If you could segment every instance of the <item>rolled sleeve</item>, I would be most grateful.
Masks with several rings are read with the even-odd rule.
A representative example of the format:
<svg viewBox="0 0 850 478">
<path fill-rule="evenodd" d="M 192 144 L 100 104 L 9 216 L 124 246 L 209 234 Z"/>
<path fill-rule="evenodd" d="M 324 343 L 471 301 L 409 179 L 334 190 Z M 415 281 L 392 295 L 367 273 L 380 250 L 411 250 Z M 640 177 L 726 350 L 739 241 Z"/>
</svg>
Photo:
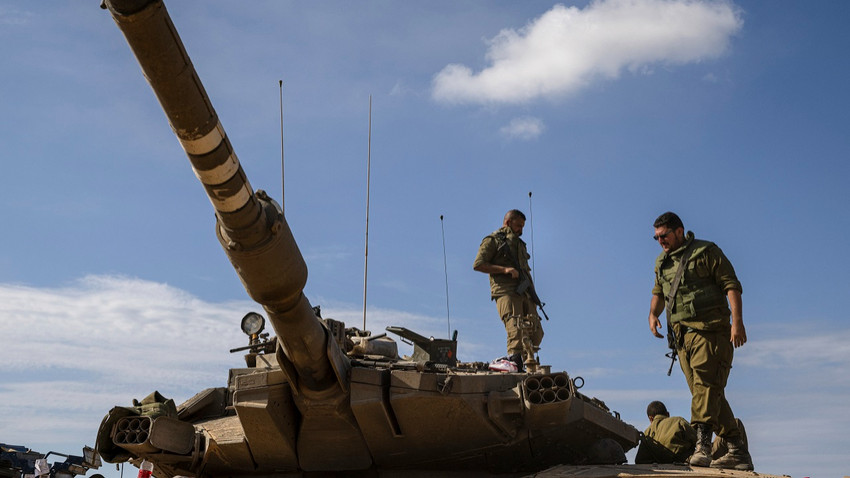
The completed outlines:
<svg viewBox="0 0 850 478">
<path fill-rule="evenodd" d="M 472 267 L 476 268 L 485 263 L 491 263 L 491 262 L 497 251 L 497 246 L 496 241 L 492 236 L 487 236 L 482 241 Z"/>
<path fill-rule="evenodd" d="M 659 272 L 657 268 L 656 267 L 655 274 L 655 279 L 654 284 L 652 290 L 652 295 L 662 296 L 663 297 L 664 295 L 662 286 L 659 279 Z"/>
<path fill-rule="evenodd" d="M 719 247 L 714 247 L 711 252 L 712 269 L 714 272 L 715 281 L 725 293 L 730 290 L 736 290 L 742 293 L 742 286 L 736 275 L 735 271 L 731 263 Z"/>
</svg>

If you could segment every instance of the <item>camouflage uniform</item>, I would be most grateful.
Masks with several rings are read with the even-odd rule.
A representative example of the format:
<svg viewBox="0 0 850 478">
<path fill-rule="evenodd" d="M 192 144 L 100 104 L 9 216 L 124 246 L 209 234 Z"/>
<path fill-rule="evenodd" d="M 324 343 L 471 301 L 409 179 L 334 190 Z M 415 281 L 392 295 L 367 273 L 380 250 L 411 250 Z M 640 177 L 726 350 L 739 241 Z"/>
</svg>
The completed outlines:
<svg viewBox="0 0 850 478">
<path fill-rule="evenodd" d="M 635 464 L 658 463 L 684 463 L 694 449 L 696 442 L 696 431 L 683 417 L 670 417 L 666 415 L 659 414 L 654 416 L 650 425 L 645 431 L 635 457 Z"/>
<path fill-rule="evenodd" d="M 725 388 L 732 363 L 734 348 L 730 341 L 731 326 L 730 319 L 731 314 L 726 298 L 726 292 L 731 289 L 742 291 L 741 285 L 730 262 L 714 243 L 694 239 L 693 233 L 689 231 L 684 244 L 678 249 L 669 253 L 662 252 L 657 258 L 655 270 L 656 280 L 652 291 L 653 295 L 667 296 L 684 250 L 689 246 L 694 250 L 685 268 L 673 306 L 671 320 L 677 340 L 677 350 L 681 366 L 692 395 L 691 414 L 691 424 L 708 424 L 718 435 L 730 440 L 740 435 L 731 409 L 725 397 Z"/>
<path fill-rule="evenodd" d="M 532 323 L 531 341 L 535 348 L 539 346 L 544 335 L 535 304 L 528 298 L 527 294 L 520 295 L 515 292 L 519 284 L 519 279 L 514 279 L 508 274 L 489 274 L 491 293 L 491 299 L 496 301 L 498 311 L 507 333 L 507 351 L 509 356 L 522 352 L 521 333 L 511 316 L 530 316 Z M 473 267 L 486 263 L 506 267 L 515 267 L 510 258 L 498 252 L 499 242 L 498 236 L 504 234 L 508 245 L 519 262 L 523 270 L 530 274 L 530 268 L 528 264 L 529 255 L 524 241 L 506 226 L 485 237 L 481 243 Z"/>
</svg>

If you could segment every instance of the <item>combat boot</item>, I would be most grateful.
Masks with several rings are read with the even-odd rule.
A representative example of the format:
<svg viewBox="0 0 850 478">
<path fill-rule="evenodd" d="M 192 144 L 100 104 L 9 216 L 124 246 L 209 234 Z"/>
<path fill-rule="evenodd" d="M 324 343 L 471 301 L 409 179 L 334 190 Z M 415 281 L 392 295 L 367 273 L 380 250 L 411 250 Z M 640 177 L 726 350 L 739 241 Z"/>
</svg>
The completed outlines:
<svg viewBox="0 0 850 478">
<path fill-rule="evenodd" d="M 522 355 L 521 353 L 514 353 L 516 354 L 512 354 L 509 358 L 510 361 L 516 364 L 519 373 L 520 372 L 524 372 L 524 367 Z"/>
<path fill-rule="evenodd" d="M 726 439 L 727 453 L 719 458 L 711 461 L 710 466 L 714 468 L 718 468 L 731 469 L 743 471 L 753 471 L 754 469 L 751 456 L 748 451 L 741 435 L 731 439 Z"/>
<path fill-rule="evenodd" d="M 697 433 L 697 437 L 695 449 L 689 460 L 689 464 L 692 466 L 708 467 L 712 463 L 711 456 L 711 444 L 712 428 L 707 424 L 696 423 L 694 427 Z"/>
</svg>

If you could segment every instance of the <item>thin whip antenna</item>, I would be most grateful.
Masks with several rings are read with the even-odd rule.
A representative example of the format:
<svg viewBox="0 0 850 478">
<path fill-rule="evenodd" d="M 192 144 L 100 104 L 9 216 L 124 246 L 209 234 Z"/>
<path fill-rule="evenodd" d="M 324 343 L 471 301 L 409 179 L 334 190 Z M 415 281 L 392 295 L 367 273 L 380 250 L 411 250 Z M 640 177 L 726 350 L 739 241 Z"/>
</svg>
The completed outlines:
<svg viewBox="0 0 850 478">
<path fill-rule="evenodd" d="M 532 193 L 530 190 L 528 194 L 529 200 L 529 223 L 531 235 L 531 240 L 532 272 L 532 280 L 536 282 L 536 267 L 534 262 L 535 258 L 534 249 L 534 237 L 533 222 L 532 199 Z"/>
<path fill-rule="evenodd" d="M 445 241 L 444 220 L 443 222 L 444 216 L 440 215 L 442 235 L 443 252 L 444 260 L 445 283 L 446 287 L 446 296 L 447 318 L 448 336 L 451 337 L 450 313 L 449 302 L 449 293 L 448 280 L 447 269 L 446 250 Z"/>
<path fill-rule="evenodd" d="M 371 140 L 372 106 L 372 94 L 369 97 L 369 115 L 368 138 L 367 161 L 367 187 L 366 210 L 365 254 L 364 265 L 363 302 L 363 330 L 366 330 L 366 315 L 367 293 L 368 259 L 369 218 L 370 202 L 370 180 L 371 158 Z"/>
<path fill-rule="evenodd" d="M 284 193 L 285 195 L 284 150 L 284 123 L 283 108 L 282 85 L 282 80 L 279 80 L 280 114 L 280 128 L 281 150 L 281 199 L 280 204 L 282 212 L 284 210 L 285 200 Z"/>
</svg>

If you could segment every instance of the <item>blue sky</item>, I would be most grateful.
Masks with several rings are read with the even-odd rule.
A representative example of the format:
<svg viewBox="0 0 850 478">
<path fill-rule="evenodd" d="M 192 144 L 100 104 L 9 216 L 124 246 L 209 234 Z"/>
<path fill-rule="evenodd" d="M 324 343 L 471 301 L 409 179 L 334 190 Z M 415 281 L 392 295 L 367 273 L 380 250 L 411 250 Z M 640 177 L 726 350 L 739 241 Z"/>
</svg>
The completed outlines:
<svg viewBox="0 0 850 478">
<path fill-rule="evenodd" d="M 305 293 L 327 316 L 361 325 L 369 96 L 373 111 L 368 303 L 369 329 L 398 324 L 434 336 L 447 336 L 446 274 L 451 328 L 459 330 L 461 360 L 488 360 L 503 354 L 504 333 L 489 297 L 486 277 L 470 268 L 479 243 L 512 207 L 529 212 L 528 191 L 533 192 L 533 228 L 526 226 L 538 288 L 550 315 L 540 357 L 555 368 L 586 378 L 585 393 L 599 397 L 638 428 L 645 428 L 644 406 L 653 399 L 663 399 L 674 414 L 688 416 L 689 398 L 680 370 L 666 378 L 665 343 L 650 336 L 647 323 L 653 262 L 660 249 L 651 239 L 653 219 L 666 210 L 676 211 L 696 236 L 719 243 L 741 278 L 748 343 L 738 350 L 726 396 L 746 425 L 758 472 L 817 477 L 848 475 L 850 331 L 846 317 L 848 251 L 842 243 L 850 228 L 848 206 L 850 95 L 847 90 L 850 2 L 605 1 L 595 2 L 270 2 L 170 2 L 167 7 L 253 186 L 280 198 L 279 80 L 284 81 L 286 216 L 311 271 Z M 0 441 L 71 453 L 92 443 L 99 420 L 110 407 L 158 390 L 180 402 L 205 387 L 221 386 L 241 358 L 226 351 L 245 342 L 237 323 L 252 305 L 213 234 L 213 211 L 121 33 L 97 2 L 29 3 L 0 1 L 0 138 L 4 183 L 0 196 L 4 219 L 0 247 Z M 444 269 L 440 216 L 444 216 L 448 270 Z"/>
</svg>

